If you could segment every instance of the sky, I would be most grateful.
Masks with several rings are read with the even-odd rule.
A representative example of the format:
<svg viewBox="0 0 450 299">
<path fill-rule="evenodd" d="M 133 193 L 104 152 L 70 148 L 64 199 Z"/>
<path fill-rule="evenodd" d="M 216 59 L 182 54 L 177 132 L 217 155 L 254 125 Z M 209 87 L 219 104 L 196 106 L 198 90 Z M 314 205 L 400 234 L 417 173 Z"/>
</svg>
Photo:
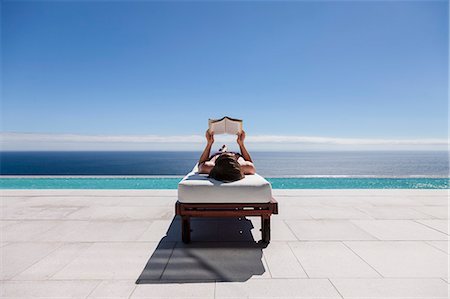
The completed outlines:
<svg viewBox="0 0 450 299">
<path fill-rule="evenodd" d="M 200 149 L 208 118 L 219 118 L 226 115 L 244 120 L 248 143 L 256 150 L 399 149 L 445 149 L 448 135 L 448 1 L 122 1 L 7 1 L 1 1 L 2 90 L 1 129 L 3 150 L 161 149 L 168 150 Z M 232 137 L 218 136 L 218 142 L 233 142 Z"/>
</svg>

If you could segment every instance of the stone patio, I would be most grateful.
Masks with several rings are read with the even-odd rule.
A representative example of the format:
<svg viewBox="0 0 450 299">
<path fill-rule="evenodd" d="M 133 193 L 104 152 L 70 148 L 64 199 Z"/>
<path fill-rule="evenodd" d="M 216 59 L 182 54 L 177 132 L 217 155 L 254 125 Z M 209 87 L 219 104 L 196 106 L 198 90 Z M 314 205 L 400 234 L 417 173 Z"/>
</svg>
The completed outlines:
<svg viewBox="0 0 450 299">
<path fill-rule="evenodd" d="M 201 219 L 193 221 L 192 244 L 185 245 L 180 242 L 180 223 L 173 213 L 177 190 L 2 190 L 1 245 L 1 280 L 0 293 L 2 298 L 264 298 L 448 298 L 448 261 L 449 255 L 448 236 L 448 190 L 274 190 L 274 195 L 279 203 L 280 214 L 272 217 L 272 241 L 267 247 L 260 243 L 259 218 L 227 219 Z"/>
</svg>

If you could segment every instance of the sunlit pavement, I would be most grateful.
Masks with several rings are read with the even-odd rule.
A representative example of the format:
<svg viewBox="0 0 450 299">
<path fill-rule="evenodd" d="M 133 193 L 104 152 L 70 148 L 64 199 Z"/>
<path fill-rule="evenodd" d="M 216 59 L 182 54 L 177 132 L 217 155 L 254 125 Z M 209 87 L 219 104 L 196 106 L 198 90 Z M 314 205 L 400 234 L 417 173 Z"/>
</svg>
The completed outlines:
<svg viewBox="0 0 450 299">
<path fill-rule="evenodd" d="M 1 248 L 1 297 L 7 298 L 217 298 L 448 298 L 448 190 L 274 190 L 274 196 L 279 202 L 279 215 L 272 216 L 272 241 L 267 247 L 260 243 L 260 220 L 256 218 L 232 219 L 206 219 L 193 221 L 192 243 L 186 246 L 180 242 L 179 221 L 174 215 L 175 190 L 2 190 Z"/>
</svg>

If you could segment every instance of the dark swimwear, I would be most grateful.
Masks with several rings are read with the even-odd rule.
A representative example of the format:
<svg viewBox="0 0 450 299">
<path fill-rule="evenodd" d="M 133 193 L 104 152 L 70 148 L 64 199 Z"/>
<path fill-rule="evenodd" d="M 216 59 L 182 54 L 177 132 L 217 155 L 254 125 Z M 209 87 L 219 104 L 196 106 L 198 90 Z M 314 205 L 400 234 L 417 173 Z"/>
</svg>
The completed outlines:
<svg viewBox="0 0 450 299">
<path fill-rule="evenodd" d="M 216 156 L 220 155 L 224 153 L 234 154 L 236 156 L 236 160 L 243 155 L 239 154 L 241 153 L 235 152 L 216 152 L 216 153 L 212 155 L 209 159 L 210 160 L 212 159 Z"/>
</svg>

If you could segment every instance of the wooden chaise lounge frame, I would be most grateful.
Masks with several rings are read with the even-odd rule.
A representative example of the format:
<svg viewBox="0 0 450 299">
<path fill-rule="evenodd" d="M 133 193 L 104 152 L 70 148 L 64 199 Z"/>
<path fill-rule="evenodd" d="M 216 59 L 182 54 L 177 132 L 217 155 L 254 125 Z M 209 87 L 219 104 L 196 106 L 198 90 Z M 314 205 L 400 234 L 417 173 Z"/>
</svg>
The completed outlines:
<svg viewBox="0 0 450 299">
<path fill-rule="evenodd" d="M 272 214 L 278 214 L 278 203 L 273 197 L 270 202 L 266 203 L 184 203 L 177 201 L 175 206 L 176 214 L 181 216 L 182 241 L 185 243 L 189 243 L 191 239 L 190 235 L 191 231 L 190 224 L 190 219 L 193 217 L 225 217 L 236 218 L 250 216 L 257 216 L 261 217 L 261 226 L 262 240 L 265 244 L 270 242 L 270 218 Z"/>
</svg>

